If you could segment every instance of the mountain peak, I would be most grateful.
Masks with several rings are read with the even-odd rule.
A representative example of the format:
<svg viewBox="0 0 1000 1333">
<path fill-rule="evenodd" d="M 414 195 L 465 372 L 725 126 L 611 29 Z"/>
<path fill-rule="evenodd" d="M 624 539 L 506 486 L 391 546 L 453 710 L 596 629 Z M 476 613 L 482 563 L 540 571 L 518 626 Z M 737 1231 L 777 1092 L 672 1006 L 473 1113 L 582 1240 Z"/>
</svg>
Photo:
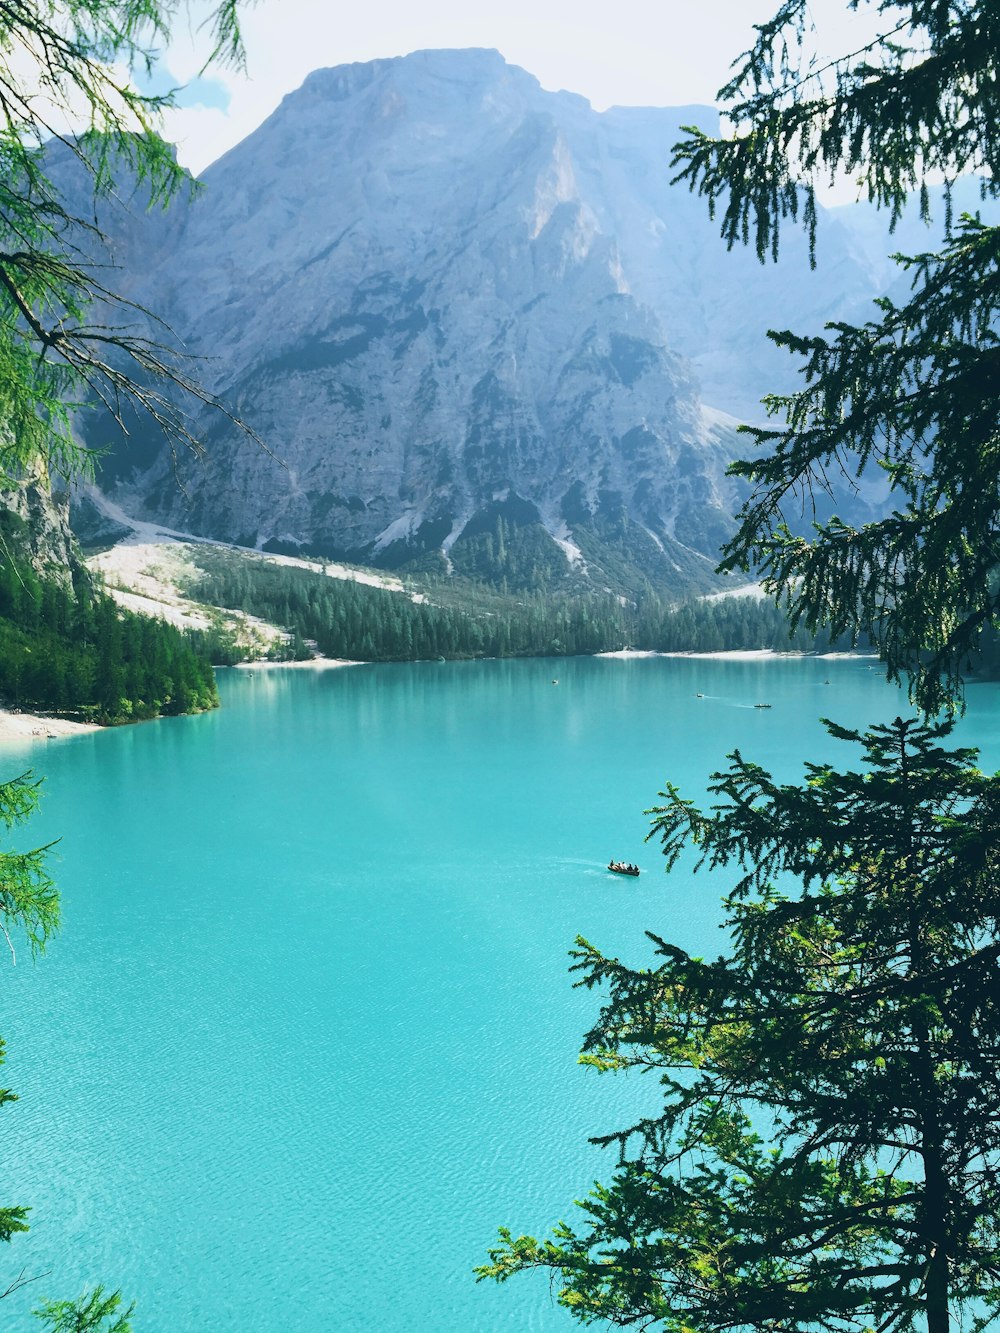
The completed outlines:
<svg viewBox="0 0 1000 1333">
<path fill-rule="evenodd" d="M 434 48 L 415 51 L 407 55 L 352 63 L 315 70 L 307 76 L 300 88 L 286 97 L 285 102 L 319 98 L 332 102 L 345 100 L 375 85 L 389 83 L 397 87 L 426 87 L 435 82 L 466 89 L 482 88 L 504 81 L 519 83 L 525 91 L 542 91 L 538 80 L 520 67 L 509 64 L 498 50 L 487 48 Z"/>
<path fill-rule="evenodd" d="M 204 420 L 205 464 L 175 463 L 153 437 L 108 462 L 104 476 L 139 513 L 183 530 L 237 542 L 398 565 L 419 561 L 527 581 L 582 576 L 606 587 L 620 554 L 662 585 L 705 586 L 734 501 L 723 469 L 731 449 L 717 416 L 705 415 L 692 362 L 707 384 L 708 403 L 739 412 L 782 381 L 772 377 L 767 327 L 819 327 L 832 303 L 790 237 L 777 281 L 744 252 L 727 255 L 701 202 L 670 183 L 669 155 L 680 124 L 705 117 L 698 109 L 615 108 L 600 114 L 574 94 L 550 92 L 495 50 L 438 50 L 315 71 L 258 130 L 205 172 L 203 191 L 155 252 L 142 257 L 137 230 L 126 251 L 130 298 L 162 315 L 204 365 L 208 385 L 255 427 L 274 455 L 256 454 L 219 419 Z M 849 294 L 850 268 L 838 273 L 840 310 Z M 89 442 L 101 447 L 110 438 L 97 421 Z M 509 557 L 515 529 L 527 557 Z"/>
</svg>

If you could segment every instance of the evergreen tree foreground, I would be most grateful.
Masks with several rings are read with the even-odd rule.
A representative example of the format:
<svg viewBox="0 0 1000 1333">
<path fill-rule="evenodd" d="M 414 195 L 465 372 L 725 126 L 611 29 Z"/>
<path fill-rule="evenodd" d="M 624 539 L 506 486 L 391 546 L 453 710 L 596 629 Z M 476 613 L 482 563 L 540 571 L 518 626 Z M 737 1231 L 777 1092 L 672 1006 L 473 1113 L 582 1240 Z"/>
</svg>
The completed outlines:
<svg viewBox="0 0 1000 1333">
<path fill-rule="evenodd" d="M 561 1224 L 545 1243 L 506 1231 L 481 1274 L 502 1280 L 528 1267 L 556 1271 L 561 1301 L 583 1320 L 670 1330 L 861 1330 L 948 1329 L 949 1307 L 970 1313 L 971 1328 L 987 1327 L 1000 1300 L 1000 1008 L 1000 780 L 975 770 L 972 751 L 941 746 L 951 727 L 898 720 L 860 735 L 827 723 L 832 736 L 861 746 L 866 768 L 847 772 L 809 763 L 804 784 L 784 786 L 737 753 L 709 788 L 716 801 L 706 814 L 668 788 L 653 820 L 670 870 L 687 845 L 698 849 L 700 869 L 738 872 L 724 905 L 733 948 L 715 961 L 702 962 L 652 933 L 656 965 L 634 969 L 579 940 L 574 957 L 580 985 L 608 992 L 598 1022 L 585 1039 L 582 1061 L 602 1072 L 636 1069 L 656 1074 L 664 1091 L 663 1113 L 594 1140 L 621 1154 L 615 1178 L 583 1201 L 586 1229 Z"/>
<path fill-rule="evenodd" d="M 618 1170 L 581 1203 L 584 1223 L 559 1225 L 546 1241 L 505 1230 L 479 1275 L 502 1281 L 527 1269 L 547 1270 L 558 1284 L 559 1300 L 583 1322 L 685 1333 L 894 1333 L 991 1328 L 1000 1316 L 1000 1086 L 999 778 L 977 771 L 974 752 L 947 745 L 960 695 L 971 654 L 998 623 L 997 534 L 1000 505 L 997 268 L 1000 232 L 974 216 L 947 219 L 944 249 L 899 260 L 914 284 L 905 302 L 881 301 L 867 324 L 830 326 L 822 336 L 771 335 L 802 361 L 804 389 L 766 401 L 780 423 L 749 432 L 763 452 L 733 466 L 752 488 L 723 567 L 759 570 L 798 624 L 872 636 L 891 679 L 906 679 L 923 717 L 851 732 L 829 723 L 831 735 L 861 748 L 856 770 L 808 764 L 803 784 L 784 786 L 737 753 L 713 781 L 714 806 L 702 812 L 668 785 L 652 816 L 670 869 L 686 845 L 700 853 L 699 870 L 733 875 L 725 901 L 731 948 L 715 962 L 695 959 L 653 932 L 655 965 L 633 969 L 579 939 L 574 964 L 580 986 L 604 988 L 605 1002 L 580 1059 L 599 1070 L 648 1069 L 661 1078 L 663 1111 L 594 1141 L 619 1150 Z M 816 245 L 816 183 L 845 170 L 895 219 L 913 191 L 927 213 L 929 174 L 982 173 L 984 193 L 1000 193 L 1000 9 L 986 0 L 847 0 L 880 25 L 870 43 L 831 62 L 812 58 L 808 0 L 784 0 L 719 95 L 734 132 L 718 140 L 696 132 L 675 150 L 681 178 L 708 199 L 728 244 L 753 243 L 762 261 L 776 255 L 782 227 L 801 222 Z M 882 521 L 856 529 L 836 518 L 797 538 L 784 523 L 786 505 L 811 496 L 833 470 L 850 474 L 876 466 L 888 480 L 893 507 Z"/>
</svg>

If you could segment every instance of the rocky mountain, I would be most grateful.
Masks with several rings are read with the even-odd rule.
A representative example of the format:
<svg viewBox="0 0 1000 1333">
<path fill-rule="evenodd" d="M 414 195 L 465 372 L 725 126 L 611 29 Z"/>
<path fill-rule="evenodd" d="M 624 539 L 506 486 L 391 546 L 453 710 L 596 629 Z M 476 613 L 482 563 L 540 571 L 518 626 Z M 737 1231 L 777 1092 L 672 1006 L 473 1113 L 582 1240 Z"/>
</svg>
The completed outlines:
<svg viewBox="0 0 1000 1333">
<path fill-rule="evenodd" d="M 705 586 L 737 499 L 723 469 L 736 450 L 734 417 L 760 418 L 760 394 L 787 385 L 793 369 L 765 340 L 767 326 L 817 329 L 825 319 L 857 312 L 872 295 L 870 263 L 847 226 L 824 219 L 822 269 L 811 274 L 803 242 L 791 232 L 777 270 L 762 268 L 747 252 L 726 253 L 701 201 L 669 183 L 669 151 L 684 124 L 713 125 L 709 108 L 594 110 L 578 95 L 544 92 L 533 77 L 490 51 L 420 51 L 408 57 L 316 71 L 258 130 L 206 171 L 198 194 L 166 215 L 149 214 L 123 182 L 121 203 L 99 215 L 126 294 L 163 317 L 200 364 L 199 373 L 263 437 L 266 453 L 210 412 L 194 421 L 207 446 L 204 460 L 176 459 L 148 426 L 138 422 L 125 449 L 100 412 L 85 419 L 87 442 L 109 450 L 102 483 L 129 512 L 191 532 L 271 550 L 304 551 L 390 566 L 448 567 L 532 587 L 574 578 L 619 587 L 641 575 L 678 592 Z M 84 188 L 65 167 L 67 195 Z"/>
<path fill-rule="evenodd" d="M 43 470 L 37 469 L 35 474 L 17 480 L 9 477 L 0 482 L 0 532 L 2 536 L 0 564 L 19 563 L 29 566 L 41 577 L 67 589 L 71 587 L 73 576 L 82 573 L 82 561 L 69 521 L 69 494 L 64 490 L 54 490 Z"/>
</svg>

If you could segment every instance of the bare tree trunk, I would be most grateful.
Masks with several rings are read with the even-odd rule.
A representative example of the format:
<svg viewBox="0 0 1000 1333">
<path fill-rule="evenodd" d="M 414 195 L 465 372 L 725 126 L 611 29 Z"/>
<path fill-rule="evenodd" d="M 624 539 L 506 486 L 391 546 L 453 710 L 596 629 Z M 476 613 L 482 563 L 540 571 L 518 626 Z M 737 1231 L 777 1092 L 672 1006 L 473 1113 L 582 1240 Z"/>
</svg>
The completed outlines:
<svg viewBox="0 0 1000 1333">
<path fill-rule="evenodd" d="M 924 1166 L 923 1237 L 926 1245 L 927 1271 L 925 1286 L 925 1305 L 928 1333 L 950 1333 L 948 1233 L 948 1184 L 945 1172 L 941 1124 L 931 1029 L 925 1015 L 918 1009 L 912 1029 L 915 1044 L 918 1104 L 915 1109 L 921 1125 L 919 1150 Z M 923 883 L 920 848 L 912 838 L 912 819 L 907 819 L 904 828 L 904 865 L 908 870 L 913 890 L 909 897 L 909 969 L 911 977 L 920 978 L 926 971 L 929 961 L 921 890 Z M 903 740 L 900 746 L 900 778 L 905 788 L 909 786 L 909 756 Z"/>
<path fill-rule="evenodd" d="M 928 1270 L 926 1284 L 927 1333 L 949 1333 L 950 1326 L 949 1303 L 949 1261 L 947 1247 L 947 1187 L 938 1143 L 934 1142 L 936 1125 L 936 1114 L 932 1113 L 925 1118 L 924 1168 L 925 1174 L 925 1217 L 928 1245 Z"/>
</svg>

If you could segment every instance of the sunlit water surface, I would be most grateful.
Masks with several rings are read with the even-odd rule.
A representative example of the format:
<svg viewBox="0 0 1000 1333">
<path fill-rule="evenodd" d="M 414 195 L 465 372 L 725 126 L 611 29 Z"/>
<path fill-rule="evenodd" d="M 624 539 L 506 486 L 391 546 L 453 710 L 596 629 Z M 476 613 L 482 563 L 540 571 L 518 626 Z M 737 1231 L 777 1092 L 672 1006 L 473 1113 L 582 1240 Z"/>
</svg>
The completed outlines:
<svg viewBox="0 0 1000 1333">
<path fill-rule="evenodd" d="M 575 1063 L 597 997 L 571 988 L 566 955 L 577 933 L 632 961 L 649 957 L 648 927 L 699 953 L 721 949 L 718 902 L 726 881 L 680 871 L 665 879 L 643 814 L 668 778 L 694 797 L 734 747 L 790 779 L 806 759 L 845 756 L 817 721 L 824 713 L 849 726 L 890 718 L 906 706 L 866 660 L 705 661 L 573 659 L 224 673 L 222 711 L 4 751 L 8 775 L 30 764 L 46 775 L 44 809 L 29 830 L 33 841 L 60 836 L 57 867 L 66 925 L 42 961 L 0 965 L 8 1083 L 22 1099 L 1 1112 L 3 1203 L 30 1202 L 32 1231 L 4 1248 L 1 1276 L 48 1274 L 3 1303 L 2 1325 L 28 1333 L 31 1306 L 102 1280 L 136 1298 L 136 1333 L 290 1333 L 364 1329 L 379 1333 L 546 1333 L 575 1327 L 539 1275 L 499 1288 L 471 1280 L 500 1224 L 541 1234 L 614 1164 L 586 1140 L 657 1104 L 651 1079 L 599 1077 Z M 960 735 L 1000 766 L 1000 690 L 974 687 Z M 610 856 L 639 862 L 641 879 L 614 878 L 604 868 Z"/>
</svg>

